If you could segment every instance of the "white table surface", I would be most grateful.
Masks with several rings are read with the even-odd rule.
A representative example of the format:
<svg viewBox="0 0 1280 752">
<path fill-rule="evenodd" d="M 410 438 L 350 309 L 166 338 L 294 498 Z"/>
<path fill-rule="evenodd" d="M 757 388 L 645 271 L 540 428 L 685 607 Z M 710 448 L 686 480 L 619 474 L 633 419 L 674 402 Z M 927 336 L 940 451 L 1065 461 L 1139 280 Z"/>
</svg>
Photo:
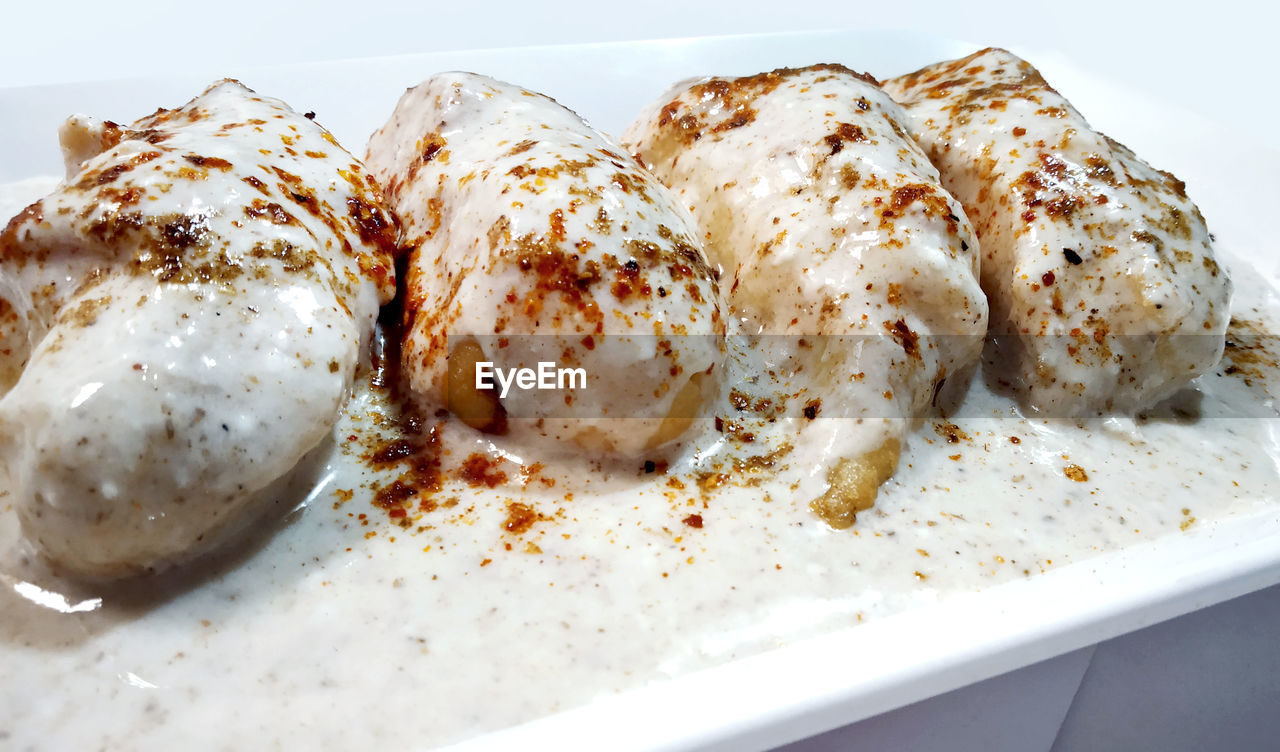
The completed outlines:
<svg viewBox="0 0 1280 752">
<path fill-rule="evenodd" d="M 1250 140 L 1280 150 L 1280 66 L 1275 55 L 1280 14 L 1275 5 L 1230 1 L 1198 2 L 948 3 L 926 0 L 898 5 L 807 0 L 716 2 L 597 3 L 574 0 L 433 5 L 376 1 L 273 4 L 259 0 L 221 0 L 217 3 L 111 2 L 5 3 L 0 59 L 0 88 L 183 73 L 215 75 L 231 61 L 270 64 L 428 51 L 829 29 L 908 28 L 985 45 L 1032 46 L 1061 54 L 1088 73 L 1108 78 L 1118 85 L 1195 110 Z M 824 750 L 1189 750 L 1280 750 L 1280 594 L 1279 585 L 787 746 L 789 752 Z"/>
</svg>

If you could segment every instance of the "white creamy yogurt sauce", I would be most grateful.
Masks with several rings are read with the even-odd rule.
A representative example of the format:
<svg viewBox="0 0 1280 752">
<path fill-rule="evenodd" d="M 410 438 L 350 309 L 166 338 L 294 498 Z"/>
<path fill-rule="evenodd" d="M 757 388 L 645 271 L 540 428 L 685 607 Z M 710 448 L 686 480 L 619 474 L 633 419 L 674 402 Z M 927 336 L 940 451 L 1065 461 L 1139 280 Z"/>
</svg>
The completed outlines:
<svg viewBox="0 0 1280 752">
<path fill-rule="evenodd" d="M 368 434 L 381 396 L 365 388 L 355 394 L 330 443 L 315 452 L 278 496 L 279 525 L 265 524 L 237 549 L 160 578 L 106 586 L 72 585 L 49 577 L 18 538 L 15 514 L 0 495 L 0 672 L 0 746 L 15 749 L 188 747 L 193 740 L 212 747 L 435 745 L 455 741 L 818 634 L 1015 579 L 1276 503 L 1276 412 L 1267 373 L 1275 369 L 1273 353 L 1228 347 L 1228 359 L 1146 420 L 1115 418 L 1085 424 L 1021 419 L 1008 398 L 990 393 L 977 375 L 948 421 L 924 420 L 910 433 L 898 471 L 851 529 L 834 532 L 808 511 L 803 474 L 821 463 L 821 443 L 800 443 L 768 473 L 744 474 L 703 496 L 694 484 L 697 456 L 690 450 L 664 473 L 629 465 L 608 470 L 585 462 L 546 468 L 521 489 L 517 464 L 500 463 L 512 481 L 492 489 L 453 482 L 433 498 L 442 505 L 402 529 L 372 503 L 372 485 L 383 487 L 401 468 L 371 472 L 348 437 Z M 1274 332 L 1277 299 L 1244 262 L 1223 253 L 1236 281 L 1235 317 Z M 492 455 L 491 439 L 451 422 L 442 431 L 447 465 L 475 452 Z M 10 216 L 54 181 L 0 186 L 0 215 Z M 511 500 L 547 516 L 519 535 L 506 531 Z M 780 425 L 758 441 L 762 451 L 788 439 Z M 714 464 L 717 434 L 707 431 L 697 441 Z M 305 509 L 283 514 L 306 497 Z M 700 528 L 683 521 L 696 513 Z"/>
</svg>

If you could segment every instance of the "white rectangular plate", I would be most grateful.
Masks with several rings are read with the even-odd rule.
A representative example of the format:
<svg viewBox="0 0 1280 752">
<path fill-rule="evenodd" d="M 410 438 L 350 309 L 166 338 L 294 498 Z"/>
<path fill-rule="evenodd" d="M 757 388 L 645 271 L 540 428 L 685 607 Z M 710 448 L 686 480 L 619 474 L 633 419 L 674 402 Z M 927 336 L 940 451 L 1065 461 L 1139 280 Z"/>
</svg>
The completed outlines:
<svg viewBox="0 0 1280 752">
<path fill-rule="evenodd" d="M 1275 504 L 1246 515 L 1195 526 L 1183 534 L 1139 543 L 1025 579 L 951 597 L 837 632 L 648 686 L 465 742 L 459 748 L 730 749 L 764 748 L 818 733 L 1260 588 L 1280 581 L 1280 509 Z M 282 67 L 230 70 L 225 74 L 316 116 L 349 150 L 359 153 L 367 136 L 383 122 L 403 89 L 438 71 L 463 69 L 486 73 L 551 95 L 609 133 L 618 134 L 636 113 L 675 80 L 701 74 L 746 74 L 773 68 L 834 61 L 884 77 L 973 52 L 971 45 L 901 32 L 840 32 L 442 53 Z M 1251 262 L 1273 283 L 1280 268 L 1256 214 L 1258 207 L 1280 205 L 1280 190 L 1270 176 L 1280 173 L 1280 154 L 1236 138 L 1204 117 L 1122 91 L 1077 73 L 1067 61 L 1029 49 L 1014 49 L 1032 62 L 1099 127 L 1186 181 L 1221 242 Z M 0 90 L 0 184 L 61 171 L 55 129 L 73 111 L 128 122 L 160 105 L 176 106 L 209 84 L 205 80 L 150 78 L 136 81 Z"/>
</svg>

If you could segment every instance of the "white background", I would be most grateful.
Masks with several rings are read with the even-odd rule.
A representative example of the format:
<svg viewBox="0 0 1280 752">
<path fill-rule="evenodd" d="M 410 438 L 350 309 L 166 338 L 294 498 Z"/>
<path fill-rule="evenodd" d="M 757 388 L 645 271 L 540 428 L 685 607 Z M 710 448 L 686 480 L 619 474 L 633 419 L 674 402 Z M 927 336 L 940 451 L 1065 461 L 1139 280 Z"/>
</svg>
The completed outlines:
<svg viewBox="0 0 1280 752">
<path fill-rule="evenodd" d="M 0 44 L 0 86 L 136 77 L 156 73 L 206 72 L 215 76 L 226 59 L 282 63 L 440 50 L 849 28 L 912 28 L 986 45 L 1030 46 L 1060 50 L 1088 72 L 1112 76 L 1116 82 L 1166 100 L 1221 110 L 1247 132 L 1263 131 L 1268 142 L 1276 144 L 1277 100 L 1277 13 L 1274 4 L 1224 1 L 1128 3 L 1045 0 L 1012 3 L 917 0 L 901 3 L 799 0 L 698 3 L 691 0 L 640 3 L 563 0 L 556 2 L 399 3 L 362 0 L 271 3 L 260 0 L 220 0 L 216 2 L 42 2 L 5 2 L 5 33 Z"/>
<path fill-rule="evenodd" d="M 443 50 L 852 28 L 910 28 L 984 45 L 1031 47 L 1054 51 L 1088 73 L 1203 115 L 1250 141 L 1280 149 L 1279 14 L 1273 5 L 1238 2 L 1156 3 L 1090 2 L 942 2 L 878 3 L 744 0 L 733 3 L 506 2 L 444 5 L 322 0 L 274 5 L 250 0 L 172 3 L 123 1 L 106 3 L 5 3 L 0 44 L 0 86 L 21 86 L 190 73 L 216 77 L 229 65 L 287 63 Z M 1275 587 L 809 740 L 794 749 L 1104 750 L 1280 749 L 1280 587 Z M 1259 206 L 1258 223 L 1276 222 L 1275 208 Z"/>
</svg>

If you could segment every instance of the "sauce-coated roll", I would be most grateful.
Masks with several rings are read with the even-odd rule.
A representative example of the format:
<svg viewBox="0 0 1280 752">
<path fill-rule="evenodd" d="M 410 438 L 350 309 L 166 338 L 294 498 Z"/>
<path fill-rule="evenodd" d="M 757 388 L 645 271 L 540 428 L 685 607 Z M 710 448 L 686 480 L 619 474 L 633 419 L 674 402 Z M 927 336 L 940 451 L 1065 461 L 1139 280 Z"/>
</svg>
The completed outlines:
<svg viewBox="0 0 1280 752">
<path fill-rule="evenodd" d="M 691 208 L 711 260 L 726 270 L 730 310 L 753 332 L 789 336 L 809 394 L 822 397 L 822 415 L 855 419 L 835 442 L 848 462 L 831 470 L 831 486 L 850 486 L 841 478 L 859 477 L 856 506 L 866 507 L 896 461 L 899 429 L 884 420 L 914 416 L 926 407 L 943 381 L 977 359 L 985 330 L 988 307 L 977 282 L 978 247 L 961 205 L 943 189 L 935 168 L 903 129 L 904 114 L 871 78 L 837 65 L 819 65 L 737 78 L 704 78 L 678 84 L 647 109 L 624 135 L 624 141 Z M 853 520 L 846 503 L 835 498 L 823 517 L 841 526 Z M 875 466 L 875 472 L 853 472 L 859 466 Z"/>
<path fill-rule="evenodd" d="M 61 130 L 68 176 L 53 193 L 16 216 L 0 236 L 0 294 L 7 317 L 0 371 L 13 376 L 0 403 L 0 468 L 25 534 L 54 564 L 81 575 L 110 576 L 159 569 L 200 550 L 249 518 L 268 486 L 285 475 L 330 433 L 379 310 L 394 294 L 395 227 L 370 176 L 327 132 L 278 100 L 260 97 L 234 81 L 223 81 L 179 109 L 159 111 L 126 128 L 76 115 Z"/>
<path fill-rule="evenodd" d="M 1000 379 L 1018 388 L 1030 406 L 1051 417 L 1086 416 L 1105 411 L 1136 411 L 1166 397 L 1217 362 L 1223 350 L 1231 286 L 1225 271 L 1217 265 L 1205 222 L 1178 179 L 1147 164 L 1126 147 L 1100 133 L 1028 63 L 1001 49 L 986 49 L 964 59 L 940 63 L 885 83 L 885 89 L 906 106 L 915 136 L 941 170 L 945 184 L 964 202 L 983 245 L 982 284 L 992 304 L 992 359 Z"/>
<path fill-rule="evenodd" d="M 403 221 L 407 242 L 414 245 L 408 268 L 402 370 L 418 399 L 427 406 L 444 405 L 475 428 L 571 447 L 625 455 L 656 447 L 682 434 L 715 388 L 724 345 L 715 278 L 700 249 L 689 217 L 662 186 L 620 147 L 549 97 L 476 74 L 444 72 L 405 92 L 387 124 L 370 138 L 367 160 Z M 499 389 L 477 388 L 477 364 L 488 363 L 489 373 L 552 364 L 555 369 L 580 369 L 587 385 Z"/>
</svg>

